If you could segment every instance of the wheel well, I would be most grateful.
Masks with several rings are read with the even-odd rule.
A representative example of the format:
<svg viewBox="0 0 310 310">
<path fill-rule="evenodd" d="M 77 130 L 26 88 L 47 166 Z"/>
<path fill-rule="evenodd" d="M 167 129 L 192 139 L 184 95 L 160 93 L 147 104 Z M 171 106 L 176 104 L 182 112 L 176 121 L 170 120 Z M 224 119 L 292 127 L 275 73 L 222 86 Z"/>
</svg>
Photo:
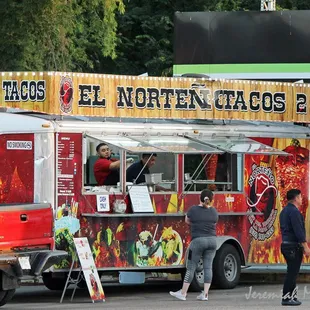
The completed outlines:
<svg viewBox="0 0 310 310">
<path fill-rule="evenodd" d="M 231 239 L 229 239 L 222 243 L 222 244 L 220 248 L 224 245 L 227 244 L 234 246 L 237 250 L 240 256 L 241 264 L 243 266 L 245 266 L 246 262 L 245 261 L 245 256 L 242 248 L 240 244 L 240 243 L 235 240 Z"/>
</svg>

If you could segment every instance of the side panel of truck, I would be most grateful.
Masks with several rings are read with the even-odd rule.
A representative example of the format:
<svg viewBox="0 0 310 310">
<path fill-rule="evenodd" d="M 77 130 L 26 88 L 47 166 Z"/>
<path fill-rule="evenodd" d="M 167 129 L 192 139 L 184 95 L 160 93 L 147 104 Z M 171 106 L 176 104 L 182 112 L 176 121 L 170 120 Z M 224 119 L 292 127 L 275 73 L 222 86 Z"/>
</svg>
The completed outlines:
<svg viewBox="0 0 310 310">
<path fill-rule="evenodd" d="M 303 197 L 303 203 L 300 210 L 305 219 L 305 223 L 307 238 L 308 241 L 310 237 L 310 200 L 309 189 L 310 167 L 309 157 L 310 147 L 310 139 L 277 139 L 269 139 L 269 144 L 276 148 L 291 154 L 291 156 L 267 156 L 257 157 L 247 156 L 245 169 L 245 191 L 247 195 L 247 206 L 252 210 L 259 210 L 263 212 L 263 216 L 248 216 L 249 226 L 249 230 L 246 232 L 249 237 L 249 243 L 247 253 L 247 260 L 249 264 L 270 264 L 285 263 L 284 258 L 280 252 L 281 234 L 279 220 L 279 216 L 282 209 L 287 204 L 286 195 L 287 191 L 294 188 L 300 189 Z M 304 255 L 303 263 L 310 263 L 310 258 Z"/>
<path fill-rule="evenodd" d="M 113 204 L 116 199 L 124 199 L 129 202 L 129 197 L 122 197 L 118 195 L 108 195 L 110 210 L 106 212 L 97 213 L 97 193 L 82 194 L 83 171 L 79 168 L 83 163 L 81 135 L 60 133 L 58 137 L 60 145 L 58 152 L 58 167 L 63 167 L 58 172 L 58 197 L 56 229 L 56 244 L 58 248 L 69 252 L 74 250 L 72 237 L 87 236 L 94 255 L 97 267 L 103 269 L 142 268 L 175 268 L 185 266 L 186 252 L 190 242 L 190 229 L 184 222 L 184 216 L 177 214 L 185 212 L 193 205 L 198 203 L 198 193 L 188 193 L 184 198 L 180 198 L 179 193 L 173 194 L 151 195 L 152 203 L 156 213 L 146 216 L 123 217 L 113 213 Z M 245 155 L 243 177 L 243 192 L 216 192 L 214 204 L 220 214 L 220 218 L 217 229 L 218 235 L 228 235 L 236 238 L 241 244 L 248 264 L 272 264 L 285 263 L 280 251 L 281 239 L 279 225 L 279 215 L 282 208 L 285 204 L 285 194 L 290 188 L 297 187 L 301 189 L 304 197 L 303 213 L 306 218 L 306 226 L 310 228 L 309 205 L 309 152 L 310 144 L 309 140 L 277 139 L 258 139 L 262 143 L 290 152 L 293 156 L 285 157 L 262 155 Z M 216 167 L 216 157 L 206 169 L 206 174 L 213 174 Z M 68 259 L 55 269 L 66 269 L 71 265 Z M 151 248 L 154 252 L 151 258 L 142 253 Z M 248 212 L 263 212 L 263 215 L 247 215 Z M 132 213 L 129 203 L 128 212 Z M 305 258 L 305 262 L 309 262 L 309 258 Z M 208 186 L 213 190 L 212 185 Z"/>
<path fill-rule="evenodd" d="M 15 248 L 24 248 L 22 247 L 33 248 L 38 247 L 48 249 L 52 248 L 54 244 L 53 235 L 53 212 L 48 204 L 45 209 L 40 205 L 33 205 L 34 199 L 35 151 L 34 134 L 2 134 L 0 137 L 0 164 L 1 168 L 0 173 L 0 231 L 1 251 L 10 251 Z M 44 179 L 39 182 L 44 183 Z"/>
<path fill-rule="evenodd" d="M 33 203 L 34 195 L 34 134 L 4 134 L 0 136 L 0 164 L 1 168 L 0 173 L 0 203 Z"/>
</svg>

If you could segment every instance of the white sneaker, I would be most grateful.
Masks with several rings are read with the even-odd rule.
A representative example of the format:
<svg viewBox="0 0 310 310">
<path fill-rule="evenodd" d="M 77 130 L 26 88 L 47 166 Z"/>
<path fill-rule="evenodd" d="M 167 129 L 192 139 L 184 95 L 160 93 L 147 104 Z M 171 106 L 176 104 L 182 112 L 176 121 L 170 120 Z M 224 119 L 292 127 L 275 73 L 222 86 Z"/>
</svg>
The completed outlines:
<svg viewBox="0 0 310 310">
<path fill-rule="evenodd" d="M 206 297 L 205 295 L 203 291 L 202 291 L 200 295 L 198 296 L 197 297 L 198 301 L 199 300 L 207 301 L 208 299 L 207 295 Z"/>
<path fill-rule="evenodd" d="M 176 292 L 174 292 L 170 291 L 170 295 L 171 295 L 181 300 L 186 300 L 186 296 L 184 296 L 181 292 L 181 290 L 180 290 Z"/>
</svg>

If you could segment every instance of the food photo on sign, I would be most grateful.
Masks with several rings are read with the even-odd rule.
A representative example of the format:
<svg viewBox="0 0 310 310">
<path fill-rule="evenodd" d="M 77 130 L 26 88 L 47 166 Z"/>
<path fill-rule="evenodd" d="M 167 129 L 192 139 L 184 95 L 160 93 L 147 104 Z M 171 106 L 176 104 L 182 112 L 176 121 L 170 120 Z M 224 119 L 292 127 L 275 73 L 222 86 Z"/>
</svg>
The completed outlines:
<svg viewBox="0 0 310 310">
<path fill-rule="evenodd" d="M 80 238 L 74 238 L 74 242 L 79 259 L 83 272 L 84 276 L 89 292 L 90 296 L 93 301 L 101 300 L 105 301 L 105 295 L 102 286 L 100 278 L 97 270 L 95 264 L 89 243 L 87 238 L 84 237 Z"/>
<path fill-rule="evenodd" d="M 105 301 L 105 296 L 101 283 L 98 273 L 99 272 L 95 272 L 95 267 L 93 266 L 88 269 L 84 271 L 84 276 L 89 292 L 91 299 L 95 301 L 101 301 L 101 300 Z"/>
</svg>

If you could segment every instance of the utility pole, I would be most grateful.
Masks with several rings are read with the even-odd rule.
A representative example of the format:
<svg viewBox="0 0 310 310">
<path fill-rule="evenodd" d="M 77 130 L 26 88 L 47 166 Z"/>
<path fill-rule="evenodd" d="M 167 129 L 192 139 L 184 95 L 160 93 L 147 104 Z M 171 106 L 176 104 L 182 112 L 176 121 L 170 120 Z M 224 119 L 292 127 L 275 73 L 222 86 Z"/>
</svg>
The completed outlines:
<svg viewBox="0 0 310 310">
<path fill-rule="evenodd" d="M 261 0 L 261 11 L 276 11 L 276 0 Z"/>
</svg>

